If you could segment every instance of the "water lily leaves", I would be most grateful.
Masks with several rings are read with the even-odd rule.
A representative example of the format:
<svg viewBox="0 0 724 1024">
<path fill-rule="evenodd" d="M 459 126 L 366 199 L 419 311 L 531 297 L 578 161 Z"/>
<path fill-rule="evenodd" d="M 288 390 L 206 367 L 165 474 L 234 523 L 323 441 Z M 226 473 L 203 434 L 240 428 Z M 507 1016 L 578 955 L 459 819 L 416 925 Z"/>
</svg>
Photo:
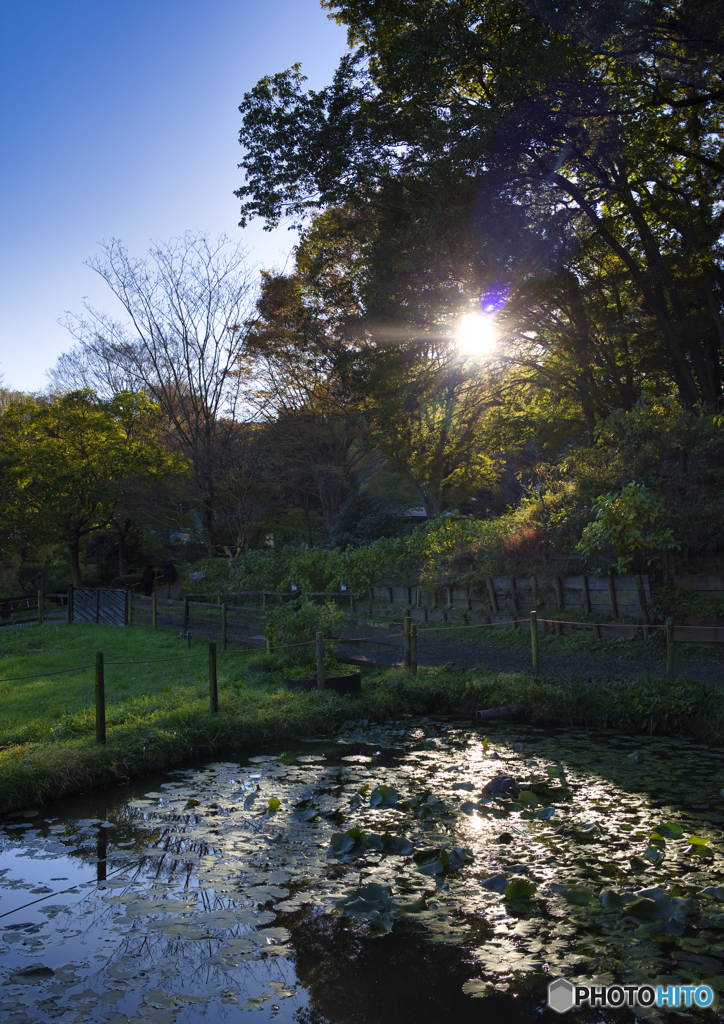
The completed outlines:
<svg viewBox="0 0 724 1024">
<path fill-rule="evenodd" d="M 418 851 L 412 857 L 418 865 L 418 872 L 432 876 L 441 875 L 456 871 L 473 861 L 473 855 L 469 849 L 458 847 L 454 847 L 449 851 L 442 847 Z"/>
<path fill-rule="evenodd" d="M 336 901 L 332 904 L 345 916 L 364 918 L 374 926 L 373 931 L 377 934 L 387 934 L 393 927 L 392 901 L 391 888 L 375 883 L 368 883 L 357 887 L 348 895 Z"/>
<path fill-rule="evenodd" d="M 355 810 L 361 806 L 370 788 L 369 784 L 364 784 L 350 797 L 348 799 L 349 806 L 351 810 Z"/>
<path fill-rule="evenodd" d="M 697 893 L 698 897 L 706 896 L 719 902 L 724 902 L 724 889 L 720 886 L 709 886 L 704 888 Z"/>
<path fill-rule="evenodd" d="M 507 877 L 502 873 L 488 877 L 481 882 L 482 887 L 496 893 L 503 894 L 505 891 L 508 884 Z"/>
<path fill-rule="evenodd" d="M 309 822 L 318 817 L 320 812 L 319 808 L 311 798 L 306 798 L 294 804 L 294 809 L 291 817 L 296 821 L 301 822 Z"/>
<path fill-rule="evenodd" d="M 505 889 L 504 894 L 506 900 L 512 900 L 524 898 L 528 898 L 534 894 L 537 888 L 535 884 L 525 879 L 515 879 L 508 883 Z"/>
<path fill-rule="evenodd" d="M 665 840 L 670 839 L 681 839 L 684 833 L 680 825 L 668 822 L 655 825 L 653 831 Z M 632 826 L 619 826 L 622 830 L 625 828 L 630 831 Z"/>
<path fill-rule="evenodd" d="M 369 801 L 370 807 L 392 807 L 396 806 L 400 796 L 393 786 L 381 785 L 374 789 L 370 795 Z"/>
<path fill-rule="evenodd" d="M 689 847 L 687 853 L 691 856 L 704 857 L 708 857 L 712 855 L 712 851 L 707 848 L 710 841 L 709 839 L 696 836 L 692 834 L 688 838 Z"/>
<path fill-rule="evenodd" d="M 555 892 L 560 892 L 568 903 L 578 906 L 584 906 L 593 902 L 595 898 L 593 893 L 589 890 L 582 887 L 568 887 L 554 884 L 549 887 Z"/>
<path fill-rule="evenodd" d="M 354 860 L 364 852 L 366 848 L 366 835 L 356 828 L 352 828 L 344 833 L 336 833 L 332 835 L 330 842 L 330 854 L 340 860 Z"/>
</svg>

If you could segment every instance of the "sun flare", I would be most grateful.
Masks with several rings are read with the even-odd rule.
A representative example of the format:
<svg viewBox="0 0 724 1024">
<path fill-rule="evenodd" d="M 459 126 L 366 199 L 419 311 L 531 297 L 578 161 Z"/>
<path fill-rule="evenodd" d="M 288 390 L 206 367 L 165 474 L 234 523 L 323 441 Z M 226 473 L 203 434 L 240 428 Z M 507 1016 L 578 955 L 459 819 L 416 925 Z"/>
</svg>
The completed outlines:
<svg viewBox="0 0 724 1024">
<path fill-rule="evenodd" d="M 489 316 L 480 313 L 476 313 L 467 316 L 463 319 L 457 333 L 458 342 L 462 350 L 471 355 L 483 355 L 488 353 L 494 346 L 497 340 L 497 335 L 493 319 Z"/>
</svg>

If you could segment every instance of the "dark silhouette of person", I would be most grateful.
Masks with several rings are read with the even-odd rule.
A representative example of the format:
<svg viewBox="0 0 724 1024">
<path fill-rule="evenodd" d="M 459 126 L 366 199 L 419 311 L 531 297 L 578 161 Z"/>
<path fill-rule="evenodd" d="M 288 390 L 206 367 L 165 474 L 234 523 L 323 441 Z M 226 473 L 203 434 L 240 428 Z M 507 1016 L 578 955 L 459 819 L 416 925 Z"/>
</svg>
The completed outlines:
<svg viewBox="0 0 724 1024">
<path fill-rule="evenodd" d="M 155 580 L 155 572 L 153 566 L 147 564 L 142 575 L 142 581 L 145 591 L 145 596 L 152 596 L 154 580 Z"/>
<path fill-rule="evenodd" d="M 164 566 L 162 578 L 164 583 L 167 585 L 167 597 L 170 597 L 172 584 L 177 580 L 177 571 L 172 561 L 168 561 Z"/>
</svg>

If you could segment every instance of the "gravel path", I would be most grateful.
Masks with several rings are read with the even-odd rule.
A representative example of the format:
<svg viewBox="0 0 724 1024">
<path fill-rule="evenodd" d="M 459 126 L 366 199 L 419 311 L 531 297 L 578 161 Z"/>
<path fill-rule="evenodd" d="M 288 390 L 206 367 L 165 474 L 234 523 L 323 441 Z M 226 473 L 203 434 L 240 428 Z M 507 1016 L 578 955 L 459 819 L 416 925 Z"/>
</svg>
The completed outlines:
<svg viewBox="0 0 724 1024">
<path fill-rule="evenodd" d="M 453 664 L 461 668 L 479 667 L 495 671 L 531 671 L 531 658 L 529 652 L 488 645 L 477 639 L 466 639 L 463 631 L 456 635 L 418 630 L 418 664 L 430 666 Z M 636 675 L 650 673 L 658 677 L 665 672 L 664 656 L 653 660 L 622 658 L 589 658 L 573 655 L 553 655 L 542 651 L 540 655 L 541 673 L 587 677 L 594 675 Z M 402 664 L 404 656 L 403 636 L 393 636 L 399 630 L 358 625 L 352 627 L 343 634 L 349 637 L 364 637 L 379 641 L 380 646 L 342 643 L 342 651 L 348 657 L 388 665 Z M 706 683 L 724 683 L 724 666 L 693 661 L 676 661 L 677 675 L 686 676 Z"/>
</svg>

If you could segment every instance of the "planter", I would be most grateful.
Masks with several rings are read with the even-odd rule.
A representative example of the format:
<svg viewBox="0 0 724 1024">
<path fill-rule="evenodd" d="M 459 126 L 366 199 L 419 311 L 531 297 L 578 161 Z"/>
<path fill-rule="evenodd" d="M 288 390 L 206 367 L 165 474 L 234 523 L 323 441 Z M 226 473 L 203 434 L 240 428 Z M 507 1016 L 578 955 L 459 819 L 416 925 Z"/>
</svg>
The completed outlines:
<svg viewBox="0 0 724 1024">
<path fill-rule="evenodd" d="M 361 692 L 361 673 L 352 673 L 342 676 L 334 676 L 325 678 L 325 689 L 334 691 L 340 695 L 358 696 Z M 293 679 L 284 679 L 285 688 L 293 692 L 302 692 L 315 690 L 317 686 L 316 676 Z"/>
</svg>

